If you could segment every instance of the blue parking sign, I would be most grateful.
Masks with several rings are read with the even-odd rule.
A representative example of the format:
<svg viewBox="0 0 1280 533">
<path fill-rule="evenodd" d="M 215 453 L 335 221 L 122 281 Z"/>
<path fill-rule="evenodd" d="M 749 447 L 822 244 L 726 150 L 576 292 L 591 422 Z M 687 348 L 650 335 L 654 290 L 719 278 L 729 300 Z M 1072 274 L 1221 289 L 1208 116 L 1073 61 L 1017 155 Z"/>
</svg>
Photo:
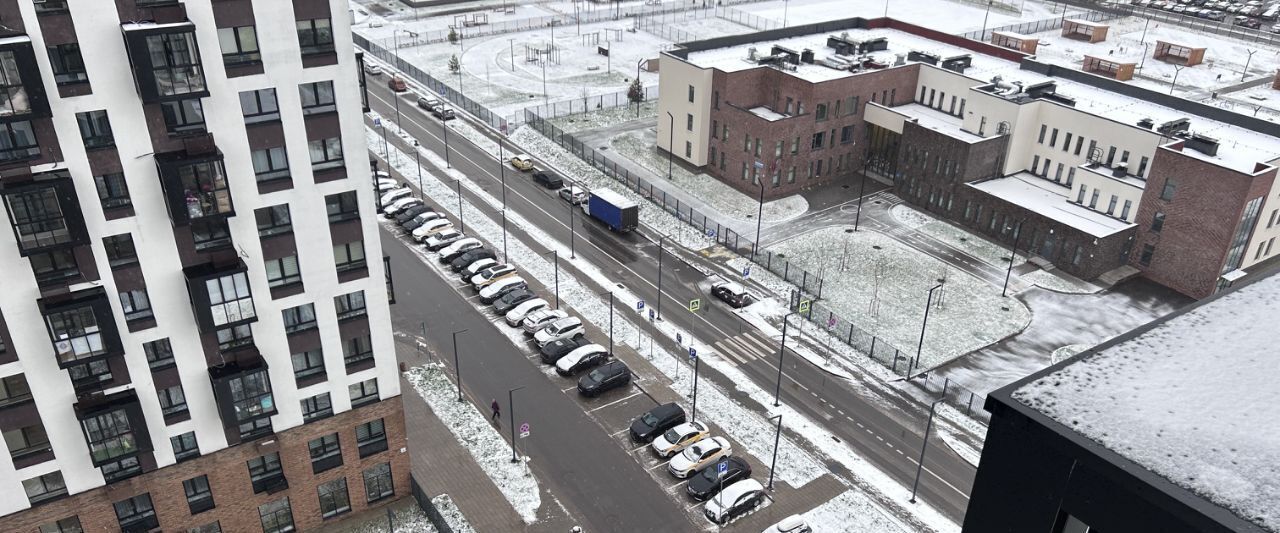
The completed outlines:
<svg viewBox="0 0 1280 533">
<path fill-rule="evenodd" d="M 691 346 L 689 349 L 689 357 L 691 361 L 695 361 L 697 357 L 697 353 L 695 348 Z"/>
<path fill-rule="evenodd" d="M 728 462 L 721 462 L 717 464 L 717 473 L 722 474 L 726 473 L 728 469 Z"/>
<path fill-rule="evenodd" d="M 636 304 L 637 311 L 642 310 L 643 310 L 645 306 L 645 302 L 642 300 L 638 300 Z"/>
<path fill-rule="evenodd" d="M 750 266 L 747 266 L 743 268 L 742 275 L 743 278 L 749 278 L 751 271 L 751 270 Z"/>
<path fill-rule="evenodd" d="M 374 121 L 373 120 L 375 126 L 381 126 L 381 119 L 379 118 L 375 118 Z"/>
<path fill-rule="evenodd" d="M 706 229 L 706 234 L 708 238 L 715 238 L 717 232 L 713 229 Z"/>
</svg>

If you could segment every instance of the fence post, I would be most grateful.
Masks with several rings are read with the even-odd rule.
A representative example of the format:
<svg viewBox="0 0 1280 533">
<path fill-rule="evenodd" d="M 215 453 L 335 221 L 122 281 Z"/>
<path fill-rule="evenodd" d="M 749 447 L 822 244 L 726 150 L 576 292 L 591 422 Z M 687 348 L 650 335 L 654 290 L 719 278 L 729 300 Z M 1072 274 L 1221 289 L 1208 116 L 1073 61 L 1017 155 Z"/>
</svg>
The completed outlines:
<svg viewBox="0 0 1280 533">
<path fill-rule="evenodd" d="M 802 270 L 802 281 L 801 288 L 803 291 L 807 291 L 807 277 L 808 275 L 807 270 Z"/>
<path fill-rule="evenodd" d="M 974 395 L 971 391 L 970 393 L 968 402 L 966 406 L 966 415 L 969 415 L 970 413 L 971 408 Z"/>
<path fill-rule="evenodd" d="M 787 261 L 784 265 L 784 281 L 789 281 L 789 261 Z"/>
<path fill-rule="evenodd" d="M 820 299 L 822 298 L 822 291 L 823 283 L 824 279 L 820 278 L 819 277 L 819 281 L 817 294 L 817 298 Z"/>
</svg>

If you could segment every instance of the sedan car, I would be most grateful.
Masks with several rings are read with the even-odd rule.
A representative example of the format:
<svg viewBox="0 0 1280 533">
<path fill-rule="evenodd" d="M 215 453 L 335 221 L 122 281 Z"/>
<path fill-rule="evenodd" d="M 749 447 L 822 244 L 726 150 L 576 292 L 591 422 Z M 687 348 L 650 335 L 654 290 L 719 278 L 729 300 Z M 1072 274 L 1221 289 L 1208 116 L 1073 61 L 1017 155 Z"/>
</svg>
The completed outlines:
<svg viewBox="0 0 1280 533">
<path fill-rule="evenodd" d="M 455 229 L 450 229 L 435 234 L 427 239 L 424 243 L 426 248 L 431 251 L 437 251 L 465 237 L 465 234 Z"/>
<path fill-rule="evenodd" d="M 522 302 L 504 313 L 506 323 L 512 327 L 518 327 L 523 320 L 529 313 L 542 309 L 546 309 L 550 306 L 546 300 L 539 298 L 533 298 Z"/>
<path fill-rule="evenodd" d="M 505 314 L 522 303 L 536 298 L 536 294 L 527 289 L 519 289 L 508 293 L 494 302 L 493 306 L 496 313 L 500 315 Z"/>
<path fill-rule="evenodd" d="M 579 347 L 588 343 L 585 337 L 577 337 L 575 338 L 563 339 L 549 343 L 540 349 L 540 358 L 543 364 L 555 364 L 558 360 Z"/>
<path fill-rule="evenodd" d="M 408 208 L 416 205 L 420 205 L 423 203 L 421 199 L 410 197 L 403 197 L 395 201 L 388 206 L 385 206 L 383 212 L 389 217 L 393 217 L 401 211 Z"/>
<path fill-rule="evenodd" d="M 454 227 L 451 221 L 444 218 L 435 218 L 422 223 L 412 230 L 411 234 L 415 241 L 421 242 L 443 231 L 451 229 Z"/>
<path fill-rule="evenodd" d="M 421 213 L 411 220 L 402 225 L 403 229 L 411 234 L 415 230 L 428 222 L 435 220 L 443 219 L 444 215 L 440 213 L 432 211 Z"/>
<path fill-rule="evenodd" d="M 521 323 L 522 327 L 527 335 L 534 335 L 535 333 L 556 320 L 567 317 L 567 313 L 559 310 L 544 309 L 530 313 Z"/>
<path fill-rule="evenodd" d="M 696 471 L 709 464 L 716 462 L 720 457 L 728 455 L 732 449 L 731 443 L 724 437 L 715 437 L 709 439 L 705 439 L 693 444 L 671 459 L 668 465 L 669 472 L 674 476 L 680 479 L 687 478 Z"/>
<path fill-rule="evenodd" d="M 571 203 L 573 205 L 579 205 L 588 200 L 588 193 L 584 190 L 576 186 L 571 187 L 565 187 L 559 190 L 558 194 L 560 198 Z"/>
<path fill-rule="evenodd" d="M 560 176 L 544 171 L 534 172 L 533 178 L 534 182 L 540 184 L 545 188 L 552 189 L 561 187 L 563 184 L 563 180 Z"/>
<path fill-rule="evenodd" d="M 658 436 L 677 425 L 685 423 L 686 417 L 684 409 L 675 402 L 658 405 L 635 419 L 630 426 L 630 435 L 633 442 L 650 443 Z"/>
<path fill-rule="evenodd" d="M 632 374 L 628 367 L 620 361 L 615 360 L 598 367 L 579 379 L 578 384 L 578 390 L 581 395 L 588 397 L 594 397 L 613 389 L 625 386 L 630 382 Z"/>
<path fill-rule="evenodd" d="M 482 248 L 478 248 L 464 253 L 450 262 L 450 267 L 453 272 L 461 273 L 468 267 L 477 261 L 487 259 L 495 259 L 495 255 L 492 251 Z M 465 280 L 467 278 L 466 274 L 463 274 Z"/>
<path fill-rule="evenodd" d="M 412 220 L 419 215 L 428 212 L 433 212 L 434 209 L 423 204 L 419 204 L 414 206 L 404 209 L 395 215 L 396 222 L 402 226 Z"/>
<path fill-rule="evenodd" d="M 368 75 L 375 76 L 380 76 L 383 71 L 381 67 L 377 64 L 373 63 L 365 63 L 365 71 Z"/>
<path fill-rule="evenodd" d="M 740 516 L 753 510 L 763 503 L 765 496 L 764 488 L 759 482 L 752 479 L 744 479 L 725 487 L 725 489 L 707 501 L 704 507 L 704 515 L 715 524 L 722 525 L 727 523 Z"/>
<path fill-rule="evenodd" d="M 463 277 L 469 277 L 477 274 L 484 269 L 498 264 L 495 259 L 490 258 L 480 260 L 468 266 L 462 273 Z"/>
<path fill-rule="evenodd" d="M 473 287 L 477 290 L 481 289 L 490 284 L 506 277 L 517 274 L 514 266 L 502 264 L 487 267 L 469 279 Z"/>
<path fill-rule="evenodd" d="M 609 356 L 608 351 L 605 347 L 597 344 L 587 344 L 570 352 L 555 363 L 557 373 L 562 376 L 572 376 L 588 369 L 596 367 L 607 361 Z"/>
<path fill-rule="evenodd" d="M 534 165 L 532 160 L 529 156 L 521 154 L 513 156 L 510 160 L 510 162 L 514 168 L 523 171 L 529 171 L 533 169 Z"/>
<path fill-rule="evenodd" d="M 442 249 L 439 255 L 439 262 L 447 264 L 464 253 L 471 250 L 482 247 L 481 242 L 474 238 L 464 238 Z"/>
<path fill-rule="evenodd" d="M 538 331 L 534 336 L 534 340 L 539 348 L 553 341 L 565 338 L 572 338 L 584 334 L 584 327 L 580 319 L 576 317 L 567 317 L 556 321 L 544 328 Z"/>
<path fill-rule="evenodd" d="M 481 303 L 487 305 L 491 304 L 505 294 L 514 290 L 527 288 L 527 282 L 522 278 L 518 276 L 513 276 L 500 281 L 481 290 L 479 294 Z"/>
<path fill-rule="evenodd" d="M 709 436 L 709 428 L 704 424 L 696 421 L 678 425 L 654 439 L 651 446 L 660 457 L 667 458 L 681 451 L 690 445 Z"/>
<path fill-rule="evenodd" d="M 730 485 L 739 480 L 750 477 L 751 467 L 746 461 L 739 457 L 725 455 L 716 461 L 705 466 L 691 477 L 686 489 L 687 494 L 695 500 L 702 501 L 712 496 L 724 486 Z M 720 474 L 720 468 L 725 468 L 724 473 Z"/>
<path fill-rule="evenodd" d="M 725 281 L 712 284 L 711 294 L 735 308 L 740 308 L 750 303 L 751 298 L 743 286 L 735 282 Z"/>
</svg>

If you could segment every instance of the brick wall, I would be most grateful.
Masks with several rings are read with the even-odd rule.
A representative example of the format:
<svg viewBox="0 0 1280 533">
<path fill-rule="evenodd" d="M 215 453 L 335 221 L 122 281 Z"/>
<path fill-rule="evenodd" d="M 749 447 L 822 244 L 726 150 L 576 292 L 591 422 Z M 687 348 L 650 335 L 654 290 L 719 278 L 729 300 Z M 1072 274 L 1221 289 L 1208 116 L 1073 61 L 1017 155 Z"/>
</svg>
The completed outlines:
<svg viewBox="0 0 1280 533">
<path fill-rule="evenodd" d="M 89 491 L 39 505 L 31 509 L 0 518 L 0 532 L 35 532 L 40 525 L 77 514 L 85 531 L 120 531 L 112 503 L 144 493 L 150 493 L 162 531 L 181 531 L 218 521 L 223 532 L 246 532 L 261 531 L 258 505 L 289 497 L 296 530 L 303 531 L 409 495 L 409 456 L 401 451 L 407 444 L 401 398 L 395 397 L 361 407 L 248 443 L 235 446 Z M 270 452 L 279 452 L 288 488 L 274 494 L 254 494 L 246 462 Z M 313 475 L 307 443 L 312 439 L 335 432 L 339 434 L 344 465 Z M 321 517 L 316 485 L 339 478 L 346 477 L 351 511 L 325 520 Z M 362 472 L 367 468 L 390 461 L 396 495 L 369 505 L 366 501 Z M 384 420 L 388 449 L 361 459 L 356 445 L 355 426 L 379 418 Z M 194 515 L 190 515 L 182 481 L 204 474 L 208 476 L 215 507 Z"/>
</svg>

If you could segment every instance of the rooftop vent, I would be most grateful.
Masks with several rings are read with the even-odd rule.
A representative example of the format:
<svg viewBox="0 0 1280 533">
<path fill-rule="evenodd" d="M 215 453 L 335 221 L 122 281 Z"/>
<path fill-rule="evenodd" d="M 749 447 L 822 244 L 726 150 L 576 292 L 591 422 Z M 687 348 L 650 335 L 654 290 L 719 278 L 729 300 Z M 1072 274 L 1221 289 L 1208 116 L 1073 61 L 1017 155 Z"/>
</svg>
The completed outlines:
<svg viewBox="0 0 1280 533">
<path fill-rule="evenodd" d="M 785 61 L 792 64 L 798 64 L 800 61 L 800 54 L 791 49 L 775 44 L 771 50 L 771 55 L 775 57 L 780 57 L 785 58 Z"/>
<path fill-rule="evenodd" d="M 910 51 L 907 56 L 907 61 L 915 61 L 925 63 L 932 65 L 937 65 L 940 60 L 940 56 L 930 53 L 915 51 Z"/>
<path fill-rule="evenodd" d="M 813 64 L 815 62 L 813 50 L 806 48 L 801 52 L 800 57 L 800 61 L 803 63 Z"/>
<path fill-rule="evenodd" d="M 1190 125 L 1189 119 L 1184 117 L 1176 120 L 1166 122 L 1160 125 L 1157 129 L 1158 132 L 1164 135 L 1173 135 L 1180 132 L 1184 132 L 1188 130 Z"/>
<path fill-rule="evenodd" d="M 757 60 L 757 56 L 758 52 L 756 47 L 749 47 L 748 52 L 748 60 L 753 62 Z"/>
<path fill-rule="evenodd" d="M 1154 121 L 1150 118 L 1143 118 L 1137 122 L 1137 126 L 1142 128 L 1149 129 L 1147 130 L 1153 129 L 1154 125 Z"/>
<path fill-rule="evenodd" d="M 1127 175 L 1127 163 L 1118 163 L 1112 170 L 1112 177 L 1122 178 Z"/>
<path fill-rule="evenodd" d="M 1210 156 L 1216 156 L 1220 144 L 1218 139 L 1199 134 L 1194 134 L 1185 140 L 1185 147 L 1193 149 Z"/>
<path fill-rule="evenodd" d="M 1053 81 L 1045 81 L 1026 86 L 1023 91 L 1029 96 L 1033 98 L 1040 98 L 1055 94 L 1056 92 L 1056 83 Z"/>
<path fill-rule="evenodd" d="M 972 58 L 970 54 L 966 54 L 949 58 L 942 61 L 941 68 L 959 73 L 964 73 L 965 70 L 971 66 Z"/>
</svg>

